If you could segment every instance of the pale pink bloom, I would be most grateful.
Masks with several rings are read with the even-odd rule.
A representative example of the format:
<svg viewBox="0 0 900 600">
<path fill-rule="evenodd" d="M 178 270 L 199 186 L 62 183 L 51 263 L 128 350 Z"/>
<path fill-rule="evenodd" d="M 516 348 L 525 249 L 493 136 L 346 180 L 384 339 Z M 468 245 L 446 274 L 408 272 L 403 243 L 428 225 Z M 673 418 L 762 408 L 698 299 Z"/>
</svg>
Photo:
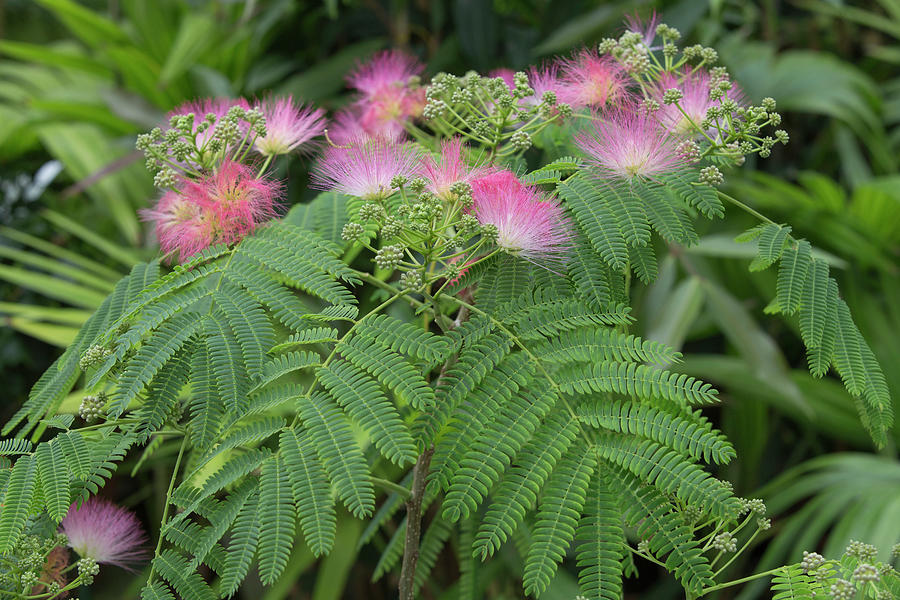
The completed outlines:
<svg viewBox="0 0 900 600">
<path fill-rule="evenodd" d="M 255 105 L 264 113 L 266 121 L 266 136 L 256 138 L 253 145 L 259 153 L 265 156 L 288 154 L 323 133 L 325 128 L 325 111 L 308 105 L 296 104 L 291 96 L 284 98 L 269 98 Z"/>
<path fill-rule="evenodd" d="M 662 128 L 654 116 L 640 110 L 613 109 L 607 111 L 584 132 L 577 136 L 576 143 L 586 156 L 588 164 L 592 165 L 602 176 L 627 179 L 635 177 L 651 177 L 665 174 L 679 169 L 685 163 L 677 151 L 678 141 Z"/>
<path fill-rule="evenodd" d="M 712 101 L 710 97 L 710 87 L 711 79 L 709 73 L 702 69 L 691 70 L 687 69 L 680 75 L 665 73 L 654 89 L 654 98 L 659 102 L 661 109 L 655 113 L 664 127 L 672 133 L 680 136 L 698 134 L 697 130 L 711 107 L 720 105 L 721 100 Z M 667 89 L 679 89 L 684 95 L 677 105 L 662 103 L 662 97 Z M 741 90 L 734 83 L 731 89 L 725 95 L 741 106 L 746 106 L 746 101 Z M 716 131 L 712 127 L 707 133 Z"/>
<path fill-rule="evenodd" d="M 542 103 L 544 93 L 549 91 L 554 93 L 557 97 L 557 102 L 564 102 L 561 98 L 565 95 L 562 90 L 562 83 L 560 79 L 558 65 L 554 63 L 549 63 L 540 67 L 531 67 L 527 73 L 530 87 L 534 90 L 534 94 L 521 99 L 520 102 L 527 105 L 538 105 Z"/>
<path fill-rule="evenodd" d="M 397 143 L 381 138 L 364 138 L 356 141 L 351 140 L 348 147 L 337 147 L 331 146 L 326 149 L 312 173 L 312 187 L 325 190 L 331 190 L 357 197 L 369 199 L 385 198 L 393 193 L 390 183 L 393 176 L 400 175 L 410 178 L 415 177 L 419 161 L 419 154 L 413 145 L 406 143 Z"/>
<path fill-rule="evenodd" d="M 359 65 L 347 77 L 349 85 L 361 92 L 361 97 L 353 106 L 357 121 L 367 135 L 395 138 L 404 132 L 404 124 L 409 120 L 420 116 L 425 104 L 425 89 L 420 87 L 414 88 L 410 87 L 410 79 L 423 71 L 424 67 L 417 59 L 398 50 L 378 52 L 370 61 Z"/>
<path fill-rule="evenodd" d="M 61 531 L 67 536 L 69 545 L 82 558 L 88 557 L 102 564 L 110 564 L 131 570 L 133 565 L 145 559 L 147 555 L 142 546 L 148 541 L 135 514 L 108 501 L 94 497 L 83 502 L 80 507 L 73 503 L 60 526 Z"/>
<path fill-rule="evenodd" d="M 512 69 L 506 68 L 498 68 L 488 72 L 488 77 L 495 78 L 501 78 L 512 92 L 516 87 L 514 78 L 516 73 Z"/>
<path fill-rule="evenodd" d="M 538 190 L 524 185 L 514 174 L 508 171 L 499 171 L 475 180 L 472 184 L 474 204 L 472 211 L 481 224 L 493 224 L 498 230 L 498 245 L 506 251 L 541 266 L 549 265 L 559 266 L 564 265 L 573 235 L 571 223 L 565 214 L 562 206 L 555 201 L 544 199 Z"/>
<path fill-rule="evenodd" d="M 570 104 L 573 108 L 590 107 L 601 108 L 609 104 L 619 103 L 627 98 L 628 94 L 626 86 L 627 77 L 621 66 L 612 58 L 600 55 L 596 50 L 582 49 L 572 58 L 561 62 L 561 84 L 558 101 Z"/>
<path fill-rule="evenodd" d="M 204 212 L 201 207 L 193 203 L 180 193 L 173 191 L 166 191 L 153 209 L 144 209 L 140 211 L 143 219 L 154 223 L 156 236 L 163 254 L 178 253 L 180 262 L 184 262 L 187 258 L 212 245 L 215 238 L 216 225 L 212 215 Z"/>
<path fill-rule="evenodd" d="M 216 118 L 216 122 L 225 116 L 232 106 L 239 106 L 247 110 L 251 106 L 245 98 L 231 98 L 219 97 L 217 98 L 206 98 L 198 99 L 181 104 L 166 115 L 170 118 L 177 115 L 194 114 L 194 132 L 197 136 L 197 144 L 200 148 L 212 137 L 215 126 L 211 126 L 201 133 L 197 133 L 197 128 L 205 119 L 207 114 L 213 114 Z"/>
<path fill-rule="evenodd" d="M 491 168 L 483 165 L 470 166 L 463 156 L 463 147 L 462 138 L 454 137 L 449 139 L 442 141 L 440 157 L 436 158 L 430 154 L 422 159 L 419 175 L 428 181 L 427 189 L 440 198 L 447 198 L 453 185 L 458 182 L 472 183 L 473 180 L 484 176 L 491 172 Z"/>
<path fill-rule="evenodd" d="M 252 168 L 237 162 L 225 161 L 216 172 L 198 181 L 186 180 L 181 183 L 177 191 L 169 191 L 164 194 L 154 209 L 141 211 L 144 219 L 155 223 L 156 234 L 163 254 L 178 253 L 181 262 L 200 251 L 215 244 L 229 244 L 237 242 L 277 214 L 278 200 L 283 189 L 279 182 L 257 176 Z"/>
<path fill-rule="evenodd" d="M 215 243 L 235 243 L 255 230 L 258 226 L 276 216 L 278 211 L 278 202 L 282 192 L 281 182 L 258 176 L 251 167 L 237 162 L 225 161 L 215 173 L 198 181 L 187 181 L 180 192 L 192 203 L 201 208 L 202 213 L 210 215 L 215 225 Z"/>
<path fill-rule="evenodd" d="M 390 50 L 377 53 L 367 62 L 357 64 L 356 68 L 347 75 L 348 84 L 366 96 L 371 96 L 387 87 L 405 87 L 413 76 L 420 75 L 424 69 L 424 65 L 415 58 L 399 50 Z"/>
<path fill-rule="evenodd" d="M 628 26 L 628 31 L 641 35 L 643 46 L 651 51 L 662 47 L 661 46 L 653 47 L 652 43 L 656 36 L 656 29 L 660 21 L 658 13 L 654 10 L 649 18 L 646 22 L 636 14 L 631 15 L 626 17 L 626 21 Z"/>
</svg>

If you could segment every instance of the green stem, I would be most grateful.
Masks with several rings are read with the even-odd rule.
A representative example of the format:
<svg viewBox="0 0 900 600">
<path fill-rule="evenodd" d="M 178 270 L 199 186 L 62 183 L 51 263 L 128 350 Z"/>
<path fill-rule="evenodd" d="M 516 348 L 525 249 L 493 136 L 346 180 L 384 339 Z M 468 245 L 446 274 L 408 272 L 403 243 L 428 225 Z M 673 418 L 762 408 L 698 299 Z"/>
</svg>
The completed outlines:
<svg viewBox="0 0 900 600">
<path fill-rule="evenodd" d="M 163 531 L 168 520 L 169 510 L 171 504 L 171 500 L 187 441 L 188 437 L 184 437 L 180 446 L 166 494 L 158 541 L 154 551 L 154 559 L 151 563 L 150 572 L 148 578 L 148 585 L 152 584 L 154 575 L 155 559 L 159 557 L 162 546 L 164 536 Z"/>
<path fill-rule="evenodd" d="M 375 485 L 387 490 L 399 494 L 406 501 L 410 495 L 410 490 L 400 485 L 388 480 L 377 477 L 370 476 L 369 480 Z"/>
<path fill-rule="evenodd" d="M 719 196 L 723 199 L 768 224 L 776 224 L 774 221 L 747 205 L 733 197 L 721 191 L 717 190 Z"/>
<path fill-rule="evenodd" d="M 746 577 L 744 578 L 727 582 L 706 588 L 701 591 L 701 596 L 704 596 L 710 592 L 735 586 L 768 576 L 776 573 L 783 569 L 783 567 L 778 567 L 773 569 Z"/>
</svg>

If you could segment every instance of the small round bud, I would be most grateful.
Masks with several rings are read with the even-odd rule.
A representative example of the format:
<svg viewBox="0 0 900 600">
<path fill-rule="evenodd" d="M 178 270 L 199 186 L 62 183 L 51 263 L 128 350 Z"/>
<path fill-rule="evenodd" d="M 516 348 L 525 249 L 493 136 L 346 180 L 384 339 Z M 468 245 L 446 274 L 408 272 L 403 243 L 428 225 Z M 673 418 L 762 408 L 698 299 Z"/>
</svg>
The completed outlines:
<svg viewBox="0 0 900 600">
<path fill-rule="evenodd" d="M 785 130 L 779 129 L 774 132 L 775 138 L 777 141 L 783 144 L 787 144 L 789 140 L 789 134 Z"/>
<path fill-rule="evenodd" d="M 768 531 L 771 527 L 771 519 L 767 518 L 757 518 L 757 526 L 760 531 Z"/>
<path fill-rule="evenodd" d="M 382 269 L 395 269 L 404 256 L 404 250 L 403 246 L 397 245 L 390 245 L 384 247 L 377 252 L 375 258 L 375 262 L 378 267 Z"/>
<path fill-rule="evenodd" d="M 863 563 L 858 566 L 854 571 L 851 580 L 863 583 L 876 581 L 880 581 L 880 575 L 877 568 L 871 564 Z"/>
<path fill-rule="evenodd" d="M 685 140 L 676 146 L 676 152 L 681 158 L 687 162 L 696 162 L 700 157 L 700 149 L 698 144 L 692 140 Z"/>
<path fill-rule="evenodd" d="M 566 103 L 561 103 L 557 105 L 557 110 L 561 117 L 566 118 L 570 118 L 573 114 L 573 110 L 570 104 Z"/>
<path fill-rule="evenodd" d="M 460 219 L 457 229 L 461 236 L 468 238 L 478 233 L 480 228 L 480 223 L 474 215 L 468 214 L 463 214 Z"/>
<path fill-rule="evenodd" d="M 646 555 L 650 555 L 651 553 L 650 543 L 649 540 L 643 539 L 639 541 L 637 547 L 637 551 L 642 553 Z"/>
<path fill-rule="evenodd" d="M 359 212 L 359 218 L 364 221 L 369 221 L 374 220 L 381 221 L 385 216 L 385 211 L 383 207 L 375 203 L 369 202 L 361 205 Z"/>
<path fill-rule="evenodd" d="M 517 152 L 521 152 L 526 150 L 531 147 L 532 143 L 530 135 L 526 132 L 521 130 L 515 132 L 510 139 L 510 143 Z"/>
<path fill-rule="evenodd" d="M 161 188 L 167 188 L 174 187 L 177 181 L 177 176 L 174 170 L 168 168 L 164 168 L 154 175 L 154 186 Z M 176 158 L 180 154 L 176 151 Z"/>
<path fill-rule="evenodd" d="M 390 182 L 391 188 L 398 189 L 403 187 L 407 183 L 408 179 L 405 175 L 400 174 L 393 176 Z"/>
<path fill-rule="evenodd" d="M 711 545 L 717 550 L 732 553 L 737 551 L 737 542 L 733 535 L 729 532 L 724 532 L 715 536 Z"/>
<path fill-rule="evenodd" d="M 356 241 L 360 239 L 365 232 L 365 227 L 361 224 L 354 222 L 349 222 L 342 227 L 341 239 L 345 241 Z"/>
<path fill-rule="evenodd" d="M 862 562 L 874 562 L 877 557 L 877 549 L 875 546 L 858 541 L 851 541 L 845 550 L 845 554 L 856 558 Z"/>
<path fill-rule="evenodd" d="M 852 600 L 856 593 L 856 590 L 852 583 L 844 579 L 838 579 L 830 586 L 830 592 L 832 600 Z"/>
<path fill-rule="evenodd" d="M 718 60 L 718 53 L 714 48 L 706 47 L 701 50 L 700 55 L 702 59 L 706 62 L 710 64 L 715 64 Z"/>
<path fill-rule="evenodd" d="M 85 395 L 79 407 L 79 415 L 85 422 L 91 422 L 100 418 L 103 414 L 103 409 L 107 403 L 108 399 L 105 393 L 101 392 L 96 395 Z"/>
<path fill-rule="evenodd" d="M 617 47 L 618 43 L 615 39 L 609 38 L 605 38 L 598 44 L 598 51 L 602 54 L 608 54 L 613 52 Z"/>
<path fill-rule="evenodd" d="M 762 98 L 761 105 L 766 111 L 771 112 L 776 109 L 776 101 L 770 97 Z"/>
<path fill-rule="evenodd" d="M 403 231 L 403 222 L 393 217 L 388 217 L 385 221 L 385 223 L 382 227 L 381 234 L 384 239 L 389 239 L 397 236 Z"/>
<path fill-rule="evenodd" d="M 79 367 L 82 371 L 86 371 L 91 368 L 101 365 L 107 358 L 110 354 L 110 351 L 105 347 L 98 345 L 92 345 L 81 355 L 79 362 Z"/>
<path fill-rule="evenodd" d="M 649 114 L 658 111 L 660 108 L 659 102 L 654 99 L 650 98 L 646 98 L 642 100 L 641 105 L 642 109 Z"/>
<path fill-rule="evenodd" d="M 724 181 L 724 177 L 720 170 L 715 166 L 711 165 L 700 170 L 699 179 L 700 182 L 714 187 L 721 185 Z"/>
<path fill-rule="evenodd" d="M 406 290 L 415 291 L 421 289 L 423 282 L 421 272 L 417 270 L 413 271 L 407 271 L 402 274 L 399 281 L 402 288 Z"/>
<path fill-rule="evenodd" d="M 546 90 L 548 91 L 543 92 L 541 99 L 542 103 L 548 106 L 553 106 L 557 104 L 557 96 L 555 92 L 551 90 Z"/>
<path fill-rule="evenodd" d="M 496 244 L 499 238 L 499 231 L 496 225 L 488 223 L 481 226 L 481 235 L 490 242 Z"/>
<path fill-rule="evenodd" d="M 825 557 L 815 552 L 811 552 L 803 551 L 803 557 L 800 563 L 801 569 L 806 573 L 814 572 L 826 562 Z"/>
<path fill-rule="evenodd" d="M 422 178 L 416 178 L 409 182 L 409 187 L 412 192 L 417 194 L 422 192 L 426 188 L 427 184 L 426 180 Z"/>
<path fill-rule="evenodd" d="M 663 103 L 668 105 L 673 104 L 678 102 L 682 99 L 684 95 L 682 91 L 676 88 L 670 88 L 665 91 L 663 95 Z"/>
</svg>

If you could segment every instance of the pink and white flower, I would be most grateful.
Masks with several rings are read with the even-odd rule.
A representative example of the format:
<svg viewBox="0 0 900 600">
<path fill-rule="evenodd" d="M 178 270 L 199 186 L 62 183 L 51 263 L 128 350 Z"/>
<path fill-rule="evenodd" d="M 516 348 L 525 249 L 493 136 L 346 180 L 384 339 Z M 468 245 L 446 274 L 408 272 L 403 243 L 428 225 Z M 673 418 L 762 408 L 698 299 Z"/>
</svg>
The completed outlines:
<svg viewBox="0 0 900 600">
<path fill-rule="evenodd" d="M 601 108 L 608 105 L 617 104 L 627 99 L 628 91 L 626 86 L 627 76 L 624 70 L 612 57 L 600 56 L 596 50 L 582 49 L 572 58 L 561 62 L 561 85 L 558 101 L 570 104 L 573 108 L 590 107 Z"/>
<path fill-rule="evenodd" d="M 254 144 L 256 151 L 265 156 L 288 154 L 323 133 L 325 129 L 325 111 L 311 106 L 295 103 L 292 97 L 282 98 L 269 98 L 256 104 L 256 108 L 260 109 L 266 118 L 266 137 L 256 137 Z"/>
<path fill-rule="evenodd" d="M 643 111 L 614 109 L 605 112 L 589 129 L 576 137 L 576 143 L 586 157 L 588 164 L 592 165 L 601 176 L 625 179 L 637 177 L 654 177 L 678 170 L 685 163 L 677 150 L 678 141 L 661 126 L 654 116 Z"/>
<path fill-rule="evenodd" d="M 327 147 L 312 173 L 312 186 L 318 189 L 331 190 L 366 199 L 382 199 L 392 194 L 391 181 L 395 176 L 400 175 L 410 178 L 415 177 L 419 163 L 419 154 L 413 145 L 406 143 L 395 143 L 382 138 L 372 138 L 349 142 L 349 147 Z"/>
<path fill-rule="evenodd" d="M 112 564 L 129 570 L 147 556 L 142 546 L 148 541 L 135 514 L 108 501 L 94 497 L 83 502 L 80 507 L 73 503 L 60 526 L 61 531 L 67 536 L 69 546 L 82 558 L 90 558 L 101 564 Z"/>
<path fill-rule="evenodd" d="M 541 266 L 564 266 L 573 235 L 571 222 L 564 213 L 563 207 L 554 201 L 543 198 L 538 190 L 524 185 L 514 174 L 508 171 L 499 171 L 477 179 L 472 183 L 474 204 L 472 212 L 482 225 L 491 224 L 497 228 L 497 244 L 505 251 Z"/>
<path fill-rule="evenodd" d="M 556 96 L 558 102 L 564 102 L 561 98 L 565 95 L 562 89 L 562 83 L 560 79 L 559 66 L 554 63 L 549 63 L 540 67 L 533 66 L 527 71 L 529 84 L 534 91 L 533 95 L 525 97 L 519 101 L 523 104 L 533 106 L 541 104 L 543 100 L 543 96 L 545 92 L 553 92 Z"/>
<path fill-rule="evenodd" d="M 410 80 L 424 71 L 424 66 L 415 58 L 397 50 L 379 52 L 368 62 L 360 65 L 348 75 L 348 84 L 360 92 L 362 97 L 353 106 L 353 111 L 359 124 L 367 135 L 395 138 L 404 132 L 404 125 L 409 120 L 420 116 L 425 104 L 425 88 L 410 86 Z"/>
<path fill-rule="evenodd" d="M 236 162 L 226 161 L 212 174 L 198 181 L 186 180 L 180 183 L 177 191 L 168 191 L 163 195 L 154 209 L 141 211 L 143 219 L 154 222 L 161 249 L 165 254 L 177 252 L 182 262 L 197 252 L 216 244 L 237 242 L 277 214 L 282 187 L 279 182 L 257 176 L 251 167 Z"/>
<path fill-rule="evenodd" d="M 681 136 L 699 134 L 698 128 L 705 119 L 707 112 L 711 107 L 720 105 L 722 100 L 711 100 L 710 95 L 711 76 L 704 69 L 686 70 L 680 75 L 666 73 L 656 85 L 654 91 L 654 97 L 660 104 L 661 108 L 656 114 L 663 126 L 673 134 Z M 679 89 L 683 95 L 677 106 L 673 104 L 664 104 L 661 99 L 667 89 Z M 734 83 L 732 89 L 728 90 L 725 97 L 732 99 L 740 106 L 746 105 L 746 100 L 741 90 Z M 715 130 L 706 130 L 710 133 Z"/>
<path fill-rule="evenodd" d="M 425 179 L 428 183 L 427 189 L 440 198 L 446 199 L 450 193 L 450 189 L 457 181 L 471 184 L 474 180 L 484 176 L 491 172 L 491 168 L 483 165 L 470 166 L 463 156 L 463 143 L 461 138 L 454 137 L 442 142 L 440 157 L 436 158 L 429 154 L 422 160 L 419 175 Z"/>
<path fill-rule="evenodd" d="M 660 48 L 651 45 L 656 36 L 656 30 L 660 20 L 657 12 L 653 11 L 649 19 L 645 21 L 636 14 L 625 17 L 628 27 L 628 31 L 639 34 L 643 45 L 648 50 L 654 50 Z"/>
<path fill-rule="evenodd" d="M 498 68 L 493 70 L 488 73 L 488 77 L 495 78 L 501 78 L 506 84 L 510 91 L 515 90 L 515 72 L 511 69 L 503 67 L 505 68 Z"/>
</svg>

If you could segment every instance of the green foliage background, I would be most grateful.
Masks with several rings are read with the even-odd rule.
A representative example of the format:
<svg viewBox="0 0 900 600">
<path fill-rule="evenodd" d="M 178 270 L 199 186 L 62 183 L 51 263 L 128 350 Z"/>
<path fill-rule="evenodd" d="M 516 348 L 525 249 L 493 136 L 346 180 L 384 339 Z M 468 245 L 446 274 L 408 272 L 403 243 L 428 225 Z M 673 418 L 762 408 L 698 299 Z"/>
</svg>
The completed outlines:
<svg viewBox="0 0 900 600">
<path fill-rule="evenodd" d="M 882 365 L 893 398 L 900 398 L 900 285 L 897 271 L 900 231 L 900 4 L 895 0 L 848 2 L 816 0 L 764 1 L 597 2 L 566 0 L 340 1 L 10 0 L 0 3 L 0 180 L 3 184 L 0 279 L 2 284 L 0 356 L 7 391 L 3 421 L 20 405 L 29 387 L 133 263 L 154 256 L 150 232 L 135 215 L 152 201 L 152 185 L 133 149 L 134 136 L 180 102 L 200 96 L 290 93 L 334 110 L 346 102 L 341 78 L 357 59 L 387 45 L 406 47 L 428 62 L 429 72 L 519 68 L 619 32 L 622 14 L 657 10 L 691 42 L 713 45 L 750 98 L 776 97 L 792 141 L 754 168 L 729 174 L 726 191 L 777 220 L 793 224 L 795 234 L 823 250 L 856 321 Z M 682 349 L 687 358 L 677 369 L 718 385 L 724 404 L 709 413 L 736 447 L 737 459 L 722 469 L 742 496 L 765 498 L 775 522 L 767 540 L 730 569 L 735 576 L 798 560 L 803 549 L 835 555 L 853 538 L 879 545 L 883 560 L 900 536 L 900 464 L 896 455 L 897 430 L 882 451 L 875 451 L 838 379 L 809 376 L 799 330 L 763 311 L 777 289 L 775 269 L 746 275 L 753 249 L 733 242 L 735 235 L 755 223 L 734 218 L 726 225 L 707 225 L 697 245 L 661 260 L 659 279 L 638 289 L 635 312 L 643 337 Z M 389 582 L 368 583 L 378 568 L 376 549 L 355 550 L 363 533 L 360 523 L 338 512 L 334 553 L 318 561 L 299 543 L 288 559 L 287 578 L 264 592 L 258 582 L 245 585 L 240 598 L 391 598 Z M 111 482 L 105 493 L 137 508 L 147 522 L 158 521 L 166 480 L 149 469 L 139 487 Z M 489 598 L 519 598 L 521 568 L 510 554 L 491 564 Z M 426 590 L 434 597 L 452 597 L 457 565 L 450 554 L 433 557 L 436 567 Z M 639 564 L 643 588 L 625 588 L 633 597 L 676 598 L 680 589 L 666 577 L 653 582 L 653 565 Z M 569 599 L 575 596 L 576 557 L 572 555 L 544 597 Z M 110 570 L 99 577 L 95 598 L 119 598 L 131 580 Z M 304 160 L 289 165 L 291 203 L 307 201 Z M 49 183 L 34 177 L 48 160 L 60 161 L 63 171 Z M 147 459 L 162 474 L 175 458 L 166 448 Z M 751 587 L 719 597 L 765 598 L 763 587 Z"/>
</svg>

